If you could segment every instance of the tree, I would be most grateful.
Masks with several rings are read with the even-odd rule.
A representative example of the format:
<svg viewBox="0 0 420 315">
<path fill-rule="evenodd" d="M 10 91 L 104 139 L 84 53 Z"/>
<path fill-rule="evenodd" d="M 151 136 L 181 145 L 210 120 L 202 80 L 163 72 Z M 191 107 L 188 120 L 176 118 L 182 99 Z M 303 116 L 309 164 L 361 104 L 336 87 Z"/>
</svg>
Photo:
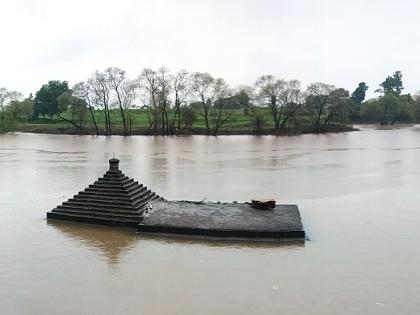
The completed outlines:
<svg viewBox="0 0 420 315">
<path fill-rule="evenodd" d="M 279 130 L 285 129 L 286 123 L 289 123 L 302 108 L 303 98 L 300 81 L 296 80 L 292 80 L 290 81 L 285 81 L 285 88 L 281 96 L 282 104 L 283 104 L 282 109 L 282 114 Z"/>
<path fill-rule="evenodd" d="M 161 127 L 160 125 L 161 134 L 169 134 L 169 124 L 168 109 L 170 105 L 169 96 L 171 89 L 171 79 L 169 71 L 166 67 L 159 68 L 157 73 L 158 77 L 158 110 L 160 115 L 160 119 Z"/>
<path fill-rule="evenodd" d="M 214 101 L 211 107 L 210 112 L 210 118 L 212 126 L 212 133 L 215 137 L 217 135 L 220 128 L 225 125 L 225 124 L 229 118 L 226 114 L 225 107 L 230 102 L 225 100 L 231 100 L 232 91 L 225 81 L 220 78 L 214 81 L 213 92 L 213 97 Z"/>
<path fill-rule="evenodd" d="M 125 76 L 125 71 L 121 69 L 114 67 L 110 67 L 105 69 L 105 73 L 110 89 L 112 89 L 116 97 L 116 102 L 120 110 L 120 114 L 122 119 L 124 131 L 124 136 L 129 134 L 128 122 L 126 120 L 127 113 L 125 112 L 129 110 L 129 108 L 124 102 L 124 98 L 128 95 L 124 95 L 127 91 L 127 87 L 133 87 L 135 85 L 127 84 L 127 80 Z"/>
<path fill-rule="evenodd" d="M 64 93 L 58 97 L 59 107 L 63 109 L 63 111 L 69 111 L 70 118 L 65 117 L 63 114 L 59 113 L 56 115 L 61 119 L 69 123 L 75 127 L 82 131 L 84 127 L 84 125 L 88 111 L 86 102 L 82 99 L 73 95 L 71 91 Z"/>
<path fill-rule="evenodd" d="M 263 129 L 266 123 L 265 118 L 263 114 L 260 110 L 258 106 L 254 106 L 254 105 L 250 103 L 245 109 L 245 114 L 249 116 L 250 118 L 250 126 L 254 134 L 260 135 L 263 131 Z"/>
<path fill-rule="evenodd" d="M 34 105 L 34 100 L 32 94 L 30 94 L 30 96 L 21 101 L 19 100 L 14 100 L 10 102 L 10 109 L 13 115 L 14 120 L 15 119 L 21 119 L 23 118 L 27 120 L 31 119 L 33 117 Z"/>
<path fill-rule="evenodd" d="M 157 72 L 149 68 L 144 68 L 138 78 L 139 84 L 142 91 L 143 101 L 148 111 L 149 125 L 149 129 L 153 128 L 157 132 L 159 125 L 160 116 L 159 113 L 159 94 L 160 84 L 158 74 Z"/>
<path fill-rule="evenodd" d="M 73 95 L 84 100 L 88 107 L 94 127 L 96 132 L 96 135 L 99 135 L 99 131 L 94 112 L 94 107 L 93 107 L 91 102 L 92 94 L 91 85 L 86 82 L 83 81 L 78 83 L 73 86 Z"/>
<path fill-rule="evenodd" d="M 301 106 L 301 95 L 300 82 L 297 80 L 286 81 L 281 79 L 277 79 L 271 75 L 264 75 L 257 79 L 255 83 L 255 87 L 257 99 L 265 105 L 268 105 L 273 119 L 275 132 L 277 133 L 284 128 L 288 120 L 297 113 Z"/>
<path fill-rule="evenodd" d="M 284 90 L 285 84 L 285 80 L 277 79 L 271 75 L 264 75 L 259 77 L 255 83 L 256 94 L 260 101 L 264 104 L 269 106 L 274 124 L 275 131 L 278 132 L 280 125 L 280 123 L 282 112 L 280 101 L 281 95 Z"/>
<path fill-rule="evenodd" d="M 248 91 L 247 92 L 245 88 L 243 88 L 239 90 L 239 92 L 232 97 L 234 99 L 229 103 L 233 106 L 229 107 L 232 109 L 242 109 L 247 107 L 250 103 L 250 97 Z"/>
<path fill-rule="evenodd" d="M 382 109 L 379 105 L 378 99 L 370 99 L 365 102 L 361 108 L 360 112 L 360 116 L 362 120 L 362 121 L 372 123 L 377 123 L 381 122 L 382 118 Z"/>
<path fill-rule="evenodd" d="M 56 115 L 62 112 L 63 110 L 59 105 L 57 100 L 60 95 L 64 93 L 69 91 L 68 82 L 64 81 L 52 80 L 42 86 L 40 90 L 36 92 L 34 103 L 34 114 L 36 118 L 40 115 L 46 116 L 47 115 L 51 118 Z"/>
<path fill-rule="evenodd" d="M 210 133 L 210 125 L 209 114 L 212 103 L 213 91 L 213 87 L 215 79 L 208 73 L 195 72 L 192 76 L 192 89 L 199 99 L 203 110 L 203 117 L 205 121 L 206 131 L 209 136 Z"/>
<path fill-rule="evenodd" d="M 172 88 L 173 93 L 174 97 L 174 103 L 175 111 L 172 120 L 171 127 L 172 133 L 176 129 L 178 133 L 181 128 L 181 119 L 182 121 L 181 114 L 182 114 L 181 110 L 181 106 L 186 103 L 187 98 L 192 94 L 191 85 L 190 74 L 185 70 L 181 70 L 175 74 L 171 76 Z"/>
<path fill-rule="evenodd" d="M 327 84 L 320 82 L 310 84 L 307 88 L 306 95 L 306 104 L 309 112 L 313 118 L 313 126 L 316 133 L 321 133 L 321 120 L 323 116 L 328 115 L 327 110 L 329 105 L 328 100 L 329 102 L 330 93 L 336 88 L 332 85 Z"/>
<path fill-rule="evenodd" d="M 396 71 L 392 76 L 388 76 L 380 85 L 380 88 L 375 91 L 380 93 L 387 94 L 391 93 L 395 95 L 400 95 L 402 90 L 404 89 L 402 81 L 402 75 L 401 71 Z"/>
<path fill-rule="evenodd" d="M 130 109 L 136 96 L 136 91 L 138 87 L 138 80 L 129 80 L 126 76 L 124 70 L 114 67 L 109 67 L 102 72 L 96 71 L 88 81 L 87 84 L 82 83 L 76 86 L 75 87 L 75 91 L 79 97 L 82 97 L 88 105 L 91 115 L 93 121 L 98 134 L 98 129 L 94 115 L 92 103 L 101 108 L 103 112 L 105 120 L 105 131 L 106 135 L 110 135 L 112 133 L 111 126 L 111 110 L 118 107 L 120 114 L 123 127 L 123 134 L 128 136 L 131 132 L 131 128 L 132 120 L 130 116 Z"/>
<path fill-rule="evenodd" d="M 170 95 L 173 86 L 172 77 L 166 67 L 161 67 L 156 71 L 152 69 L 148 68 L 143 69 L 142 72 L 138 78 L 139 85 L 141 89 L 142 93 L 143 102 L 148 110 L 147 114 L 150 122 L 149 129 L 153 128 L 155 133 L 167 134 L 170 132 L 171 126 L 168 113 L 170 106 Z"/>
<path fill-rule="evenodd" d="M 180 107 L 181 116 L 181 120 L 183 124 L 185 130 L 189 130 L 191 129 L 196 118 L 196 113 L 194 109 L 189 106 L 185 106 L 185 105 Z"/>
<path fill-rule="evenodd" d="M 365 82 L 360 82 L 358 86 L 353 92 L 351 95 L 352 100 L 357 104 L 361 104 L 365 99 L 366 95 L 366 93 L 369 87 L 367 86 Z"/>
<path fill-rule="evenodd" d="M 362 108 L 361 113 L 362 118 L 366 121 L 373 122 L 378 122 L 382 125 L 394 125 L 398 121 L 405 121 L 403 122 L 413 121 L 415 113 L 415 100 L 408 95 L 404 95 L 398 96 L 393 93 L 389 93 L 376 99 L 371 100 L 367 102 Z"/>
<path fill-rule="evenodd" d="M 127 126 L 128 130 L 127 129 L 127 134 L 131 134 L 132 130 L 132 126 L 134 121 L 133 117 L 131 115 L 131 111 L 130 109 L 133 105 L 134 100 L 137 98 L 138 83 L 137 80 L 130 80 L 126 79 L 121 85 L 119 94 L 120 94 L 121 105 Z"/>
<path fill-rule="evenodd" d="M 413 96 L 413 117 L 417 123 L 420 122 L 420 91 L 417 91 Z"/>
<path fill-rule="evenodd" d="M 361 109 L 361 105 L 365 99 L 366 97 L 366 93 L 369 87 L 367 86 L 365 82 L 360 82 L 357 87 L 353 92 L 351 95 L 351 100 L 349 112 L 349 116 L 351 121 L 355 121 L 357 122 L 361 120 L 361 116 L 360 113 Z"/>
<path fill-rule="evenodd" d="M 394 125 L 397 120 L 403 121 L 408 119 L 409 121 L 411 115 L 410 113 L 409 104 L 408 106 L 409 101 L 407 98 L 405 99 L 400 96 L 400 97 L 393 93 L 388 93 L 378 99 L 378 104 L 380 109 L 379 114 L 380 112 L 380 123 L 383 125 Z"/>
<path fill-rule="evenodd" d="M 22 96 L 20 92 L 16 91 L 10 91 L 3 87 L 1 88 L 0 89 L 0 114 L 1 130 L 4 131 L 9 130 L 11 126 L 12 126 L 14 122 L 13 115 L 10 109 L 6 108 L 10 105 L 11 102 L 19 100 Z"/>
<path fill-rule="evenodd" d="M 232 96 L 232 91 L 228 84 L 221 78 L 214 79 L 209 73 L 206 73 L 195 72 L 192 76 L 192 89 L 197 97 L 198 97 L 203 111 L 202 115 L 205 121 L 206 131 L 207 135 L 211 134 L 216 135 L 221 127 L 226 123 L 229 117 L 226 114 L 226 104 L 228 100 L 226 100 Z"/>
<path fill-rule="evenodd" d="M 330 92 L 328 101 L 327 105 L 325 109 L 325 114 L 323 122 L 322 130 L 328 130 L 328 126 L 332 121 L 341 122 L 345 122 L 348 118 L 351 101 L 349 97 L 349 92 L 342 88 L 337 88 Z"/>
<path fill-rule="evenodd" d="M 237 93 L 234 97 L 243 110 L 245 115 L 249 116 L 250 122 L 250 126 L 253 133 L 258 135 L 262 133 L 264 126 L 266 122 L 260 106 L 257 106 L 250 100 L 258 98 L 254 94 L 254 88 L 250 86 L 242 85 Z"/>
<path fill-rule="evenodd" d="M 250 103 L 250 96 L 249 96 L 247 91 L 245 90 L 249 87 L 242 86 L 237 92 L 232 95 L 232 96 L 221 99 L 220 101 L 222 101 L 226 104 L 224 104 L 226 110 L 238 110 L 242 109 L 247 108 Z"/>
<path fill-rule="evenodd" d="M 102 110 L 104 115 L 105 131 L 105 135 L 111 135 L 111 122 L 110 109 L 111 103 L 110 105 L 111 90 L 106 74 L 98 71 L 95 71 L 91 78 L 87 81 L 93 94 L 93 99 L 94 103 L 98 105 Z"/>
</svg>

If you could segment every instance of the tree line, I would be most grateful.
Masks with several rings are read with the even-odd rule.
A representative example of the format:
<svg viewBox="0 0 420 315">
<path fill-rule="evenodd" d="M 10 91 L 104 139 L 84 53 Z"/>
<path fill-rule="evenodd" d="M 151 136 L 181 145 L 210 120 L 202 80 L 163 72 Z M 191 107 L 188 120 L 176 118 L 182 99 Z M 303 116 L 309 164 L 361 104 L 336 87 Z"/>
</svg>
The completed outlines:
<svg viewBox="0 0 420 315">
<path fill-rule="evenodd" d="M 89 132 L 108 135 L 119 133 L 125 135 L 131 135 L 136 127 L 136 115 L 140 110 L 147 118 L 144 128 L 147 134 L 175 135 L 193 132 L 193 124 L 200 119 L 203 123 L 204 134 L 216 135 L 224 128 L 229 128 L 236 114 L 240 113 L 248 118 L 250 132 L 277 134 L 297 133 L 303 130 L 316 133 L 328 132 L 340 124 L 368 122 L 386 124 L 393 124 L 397 122 L 416 122 L 420 120 L 420 95 L 401 94 L 403 90 L 402 73 L 397 71 L 383 81 L 375 92 L 380 94 L 376 98 L 365 100 L 369 86 L 361 81 L 352 93 L 345 89 L 321 82 L 311 83 L 304 89 L 299 80 L 284 80 L 271 75 L 264 75 L 257 78 L 252 86 L 244 86 L 234 89 L 222 78 L 216 78 L 205 72 L 190 72 L 183 70 L 173 73 L 164 67 L 157 69 L 144 68 L 136 78 L 129 78 L 124 70 L 110 66 L 103 71 L 95 71 L 87 80 L 77 83 L 70 87 L 67 81 L 52 80 L 45 84 L 33 95 L 23 98 L 21 93 L 0 88 L 0 122 L 2 131 L 12 130 L 15 123 L 45 118 L 64 121 L 82 133 Z"/>
</svg>

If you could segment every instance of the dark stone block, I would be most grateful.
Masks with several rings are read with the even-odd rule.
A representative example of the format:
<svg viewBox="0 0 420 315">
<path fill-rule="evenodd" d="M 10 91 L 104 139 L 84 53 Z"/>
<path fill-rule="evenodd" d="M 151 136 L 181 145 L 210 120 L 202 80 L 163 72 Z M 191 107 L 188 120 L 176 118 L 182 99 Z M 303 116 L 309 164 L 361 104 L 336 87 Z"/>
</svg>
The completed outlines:
<svg viewBox="0 0 420 315">
<path fill-rule="evenodd" d="M 139 232 L 168 233 L 217 237 L 276 239 L 284 239 L 293 238 L 300 239 L 305 238 L 305 233 L 303 229 L 298 208 L 294 205 L 278 205 L 273 209 L 269 211 L 263 211 L 252 208 L 249 204 L 241 203 L 206 203 L 183 201 L 154 201 L 148 204 L 149 210 L 145 213 L 142 221 L 139 225 Z"/>
</svg>

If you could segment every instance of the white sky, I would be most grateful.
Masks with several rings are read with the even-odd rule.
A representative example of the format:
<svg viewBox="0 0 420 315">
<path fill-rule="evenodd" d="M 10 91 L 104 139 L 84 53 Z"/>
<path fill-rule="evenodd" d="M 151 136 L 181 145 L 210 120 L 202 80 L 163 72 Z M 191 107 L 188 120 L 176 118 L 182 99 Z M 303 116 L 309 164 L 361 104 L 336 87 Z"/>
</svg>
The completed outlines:
<svg viewBox="0 0 420 315">
<path fill-rule="evenodd" d="M 36 91 L 49 80 L 68 80 L 71 84 L 87 79 L 94 70 L 101 70 L 109 66 L 122 67 L 133 78 L 145 67 L 156 68 L 163 65 L 174 71 L 183 68 L 192 71 L 210 72 L 214 76 L 223 77 L 234 87 L 240 84 L 252 84 L 261 74 L 272 74 L 285 79 L 300 79 L 304 85 L 317 81 L 333 84 L 353 91 L 359 81 L 365 81 L 371 87 L 369 96 L 385 78 L 396 70 L 402 70 L 405 92 L 414 92 L 420 89 L 420 1 L 410 0 L 287 0 L 116 0 L 112 1 L 98 0 L 0 0 L 0 85 L 12 90 L 19 90 L 26 94 Z"/>
</svg>

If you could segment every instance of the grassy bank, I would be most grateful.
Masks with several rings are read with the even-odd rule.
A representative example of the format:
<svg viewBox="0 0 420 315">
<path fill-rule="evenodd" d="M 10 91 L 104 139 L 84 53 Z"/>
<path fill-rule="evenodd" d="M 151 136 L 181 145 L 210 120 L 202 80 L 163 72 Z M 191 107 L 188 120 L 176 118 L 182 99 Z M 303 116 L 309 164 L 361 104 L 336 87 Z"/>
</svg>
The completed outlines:
<svg viewBox="0 0 420 315">
<path fill-rule="evenodd" d="M 252 117 L 245 114 L 243 110 L 231 110 L 227 112 L 228 119 L 225 125 L 219 129 L 217 135 L 272 135 L 276 134 L 281 135 L 293 135 L 313 132 L 309 119 L 305 118 L 301 119 L 280 132 L 275 132 L 270 113 L 267 111 L 263 113 L 263 124 L 261 129 L 257 130 L 253 127 Z M 62 119 L 56 118 L 42 118 L 26 120 L 21 120 L 15 123 L 10 131 L 53 134 L 96 134 L 94 126 L 91 122 L 89 115 L 84 123 L 82 131 Z M 153 135 L 157 132 L 150 128 L 149 120 L 146 112 L 142 110 L 132 110 L 131 115 L 132 122 L 131 135 Z M 184 125 L 177 134 L 182 135 L 187 135 L 194 134 L 203 135 L 207 134 L 204 118 L 198 114 L 191 127 L 187 128 Z M 112 134 L 119 135 L 123 135 L 123 126 L 120 114 L 116 111 L 111 112 L 111 126 Z M 328 128 L 327 132 L 341 132 L 358 130 L 350 126 L 336 123 L 332 123 Z M 97 111 L 95 117 L 101 134 L 104 134 L 104 118 L 101 112 Z M 67 113 L 64 117 L 70 118 Z"/>
</svg>

